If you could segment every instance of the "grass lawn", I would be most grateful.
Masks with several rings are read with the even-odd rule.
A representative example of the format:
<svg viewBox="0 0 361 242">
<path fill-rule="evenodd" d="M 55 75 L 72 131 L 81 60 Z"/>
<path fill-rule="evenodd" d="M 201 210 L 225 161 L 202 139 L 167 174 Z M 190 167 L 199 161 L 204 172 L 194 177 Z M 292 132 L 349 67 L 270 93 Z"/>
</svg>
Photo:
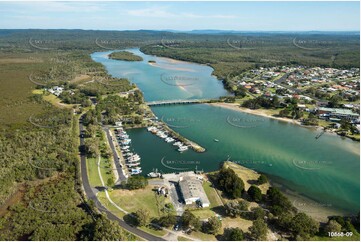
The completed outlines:
<svg viewBox="0 0 361 242">
<path fill-rule="evenodd" d="M 221 206 L 223 205 L 220 200 L 220 199 L 217 194 L 214 188 L 213 188 L 211 183 L 207 181 L 206 180 L 203 184 L 203 187 L 208 198 L 210 202 L 210 208 L 217 207 L 217 206 Z"/>
<path fill-rule="evenodd" d="M 74 106 L 70 104 L 67 104 L 61 103 L 61 101 L 58 97 L 53 94 L 49 93 L 45 94 L 45 92 L 44 90 L 36 89 L 31 92 L 34 94 L 40 94 L 44 95 L 42 96 L 44 100 L 59 108 L 71 108 Z"/>
<path fill-rule="evenodd" d="M 123 218 L 125 214 L 119 210 L 113 205 L 112 205 L 106 197 L 105 194 L 105 192 L 99 192 L 97 195 L 98 199 L 105 208 L 106 206 L 107 210 L 108 210 L 118 217 L 121 218 Z M 136 235 L 133 235 L 136 237 L 136 241 L 140 241 L 139 240 L 143 241 L 146 239 L 141 238 Z M 100 212 L 103 212 L 101 209 Z"/>
<path fill-rule="evenodd" d="M 153 190 L 152 192 L 152 186 L 148 186 L 144 189 L 133 190 L 117 189 L 110 192 L 110 196 L 115 203 L 124 209 L 129 212 L 134 212 L 141 208 L 145 209 L 150 212 L 150 217 L 158 217 L 163 214 L 158 207 L 157 204 L 162 208 L 162 204 L 170 203 L 169 198 L 165 198 L 161 196 L 157 196 Z"/>
<path fill-rule="evenodd" d="M 100 169 L 103 180 L 106 186 L 109 178 L 113 180 L 114 183 L 114 177 L 112 167 L 110 162 L 112 162 L 111 160 L 101 157 L 100 165 Z"/>
<path fill-rule="evenodd" d="M 237 227 L 241 229 L 243 230 L 241 231 L 247 232 L 249 227 L 252 226 L 252 221 L 244 219 L 239 217 L 235 218 L 228 217 L 224 217 L 223 219 L 222 217 L 222 225 L 223 229 L 226 228 L 233 228 Z"/>
<path fill-rule="evenodd" d="M 87 158 L 87 168 L 90 185 L 94 187 L 97 186 L 102 186 L 101 180 L 100 180 L 98 171 L 97 160 L 96 158 Z"/>
<path fill-rule="evenodd" d="M 186 238 L 181 236 L 178 236 L 177 239 L 179 241 L 188 241 L 190 240 Z"/>
<path fill-rule="evenodd" d="M 168 232 L 164 230 L 156 230 L 149 227 L 145 227 L 143 226 L 144 227 L 139 227 L 140 229 L 144 231 L 152 234 L 156 236 L 160 236 L 161 237 L 167 234 Z"/>
<path fill-rule="evenodd" d="M 205 219 L 208 219 L 210 217 L 215 216 L 215 212 L 211 210 L 208 208 L 204 208 L 202 209 L 197 209 L 191 210 L 192 214 L 194 214 L 197 218 L 198 216 L 201 220 Z"/>
<path fill-rule="evenodd" d="M 245 185 L 245 190 L 249 190 L 247 189 L 252 185 L 247 181 L 253 181 L 257 180 L 260 175 L 260 174 L 252 170 L 234 163 L 230 162 L 225 162 L 225 166 L 230 168 L 235 171 L 235 172 L 243 181 Z M 269 183 L 267 183 L 263 184 L 258 186 L 261 190 L 263 194 L 265 194 L 270 186 Z"/>
<path fill-rule="evenodd" d="M 195 232 L 194 230 L 190 235 L 191 236 L 194 238 L 196 238 L 203 241 L 215 241 L 217 240 L 215 236 L 211 234 L 206 234 L 199 231 Z"/>
</svg>

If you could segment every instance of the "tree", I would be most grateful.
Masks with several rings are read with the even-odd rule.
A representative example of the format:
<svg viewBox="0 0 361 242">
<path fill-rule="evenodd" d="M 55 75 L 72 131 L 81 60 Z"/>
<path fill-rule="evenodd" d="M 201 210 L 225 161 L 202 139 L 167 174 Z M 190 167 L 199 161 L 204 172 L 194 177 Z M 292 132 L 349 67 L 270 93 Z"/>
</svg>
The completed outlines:
<svg viewBox="0 0 361 242">
<path fill-rule="evenodd" d="M 144 209 L 138 209 L 135 213 L 135 222 L 137 226 L 144 226 L 148 224 L 149 222 L 150 217 L 149 215 L 149 211 Z"/>
<path fill-rule="evenodd" d="M 266 175 L 262 174 L 261 174 L 257 180 L 257 184 L 260 185 L 264 184 L 268 182 L 268 179 Z"/>
<path fill-rule="evenodd" d="M 278 215 L 279 215 L 284 212 L 291 211 L 295 210 L 291 203 L 286 196 L 281 193 L 279 189 L 271 186 L 267 192 L 267 199 L 271 206 L 271 210 L 273 214 Z"/>
<path fill-rule="evenodd" d="M 228 228 L 230 229 L 225 229 L 224 235 L 224 239 L 227 241 L 240 241 L 244 240 L 244 234 L 242 230 L 238 228 Z"/>
<path fill-rule="evenodd" d="M 249 229 L 251 237 L 255 240 L 266 240 L 267 234 L 267 226 L 263 220 L 262 219 L 258 219 L 254 221 L 252 225 Z"/>
<path fill-rule="evenodd" d="M 217 217 L 213 216 L 211 217 L 210 217 L 205 225 L 204 230 L 204 232 L 209 233 L 214 235 L 218 234 L 218 233 L 222 226 L 222 222 Z"/>
<path fill-rule="evenodd" d="M 223 167 L 218 173 L 217 182 L 221 190 L 222 190 L 229 196 L 233 198 L 237 198 L 240 197 L 244 189 L 244 184 L 241 178 L 238 177 L 232 169 Z"/>
<path fill-rule="evenodd" d="M 286 117 L 290 114 L 290 110 L 287 108 L 280 110 L 279 115 L 281 117 Z"/>
<path fill-rule="evenodd" d="M 327 224 L 325 225 L 324 230 L 326 233 L 331 232 L 341 232 L 342 230 L 342 226 L 335 220 L 329 220 Z"/>
<path fill-rule="evenodd" d="M 265 215 L 265 212 L 263 208 L 259 207 L 255 207 L 251 209 L 251 213 L 247 213 L 249 214 L 248 218 L 252 220 L 263 219 L 264 219 Z"/>
<path fill-rule="evenodd" d="M 98 241 L 124 241 L 129 239 L 131 239 L 126 237 L 124 232 L 116 222 L 109 220 L 103 215 L 101 215 L 96 221 L 95 223 L 94 234 L 93 238 L 89 240 Z"/>
<path fill-rule="evenodd" d="M 310 217 L 308 216 L 304 213 L 297 213 L 289 225 L 291 233 L 292 232 L 294 236 L 295 237 L 299 236 L 302 238 L 309 238 L 309 236 L 312 236 L 318 232 L 319 228 L 319 224 Z"/>
<path fill-rule="evenodd" d="M 113 187 L 114 186 L 114 182 L 112 178 L 108 178 L 107 181 L 107 186 L 109 187 Z"/>
<path fill-rule="evenodd" d="M 250 187 L 247 192 L 252 201 L 259 202 L 262 200 L 262 195 L 261 191 L 257 186 L 253 185 L 251 186 Z"/>
<path fill-rule="evenodd" d="M 177 220 L 175 215 L 170 214 L 166 214 L 168 215 L 162 216 L 163 217 L 159 218 L 159 221 L 158 221 L 160 225 L 164 227 L 168 227 L 172 225 L 176 224 Z"/>
<path fill-rule="evenodd" d="M 148 181 L 146 177 L 140 176 L 131 176 L 127 181 L 126 186 L 129 190 L 133 190 L 137 189 L 144 188 L 148 185 Z"/>
<path fill-rule="evenodd" d="M 199 218 L 198 218 L 192 213 L 188 210 L 189 209 L 185 210 L 180 219 L 182 226 L 184 229 L 191 228 L 196 231 L 200 229 L 201 225 Z"/>
<path fill-rule="evenodd" d="M 329 107 L 334 108 L 336 108 L 340 106 L 340 104 L 339 104 L 342 99 L 338 94 L 334 94 L 336 95 L 333 95 L 330 99 L 328 103 Z"/>
</svg>

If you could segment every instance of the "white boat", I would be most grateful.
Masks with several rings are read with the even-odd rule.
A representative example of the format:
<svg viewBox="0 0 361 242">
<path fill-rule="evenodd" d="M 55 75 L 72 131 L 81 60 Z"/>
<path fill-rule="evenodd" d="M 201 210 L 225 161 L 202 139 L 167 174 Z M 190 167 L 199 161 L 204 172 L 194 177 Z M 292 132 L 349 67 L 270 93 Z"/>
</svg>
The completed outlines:
<svg viewBox="0 0 361 242">
<path fill-rule="evenodd" d="M 125 139 L 120 142 L 124 145 L 127 145 L 131 143 L 131 139 Z"/>
<path fill-rule="evenodd" d="M 140 167 L 134 167 L 136 168 L 132 168 L 130 169 L 131 175 L 136 175 L 141 173 L 142 171 Z"/>
<path fill-rule="evenodd" d="M 169 137 L 164 140 L 168 143 L 175 141 L 174 140 L 174 139 L 170 137 Z"/>
<path fill-rule="evenodd" d="M 136 162 L 140 160 L 141 158 L 138 156 L 132 156 L 127 159 L 129 163 L 130 162 Z"/>
<path fill-rule="evenodd" d="M 180 152 L 182 152 L 188 150 L 188 147 L 186 146 L 180 146 L 178 150 Z"/>
<path fill-rule="evenodd" d="M 178 146 L 182 144 L 182 143 L 178 141 L 178 142 L 173 143 L 174 146 Z"/>
<path fill-rule="evenodd" d="M 153 171 L 147 174 L 148 177 L 155 178 L 161 177 L 161 173 L 159 173 L 157 169 L 154 170 L 153 168 Z"/>
<path fill-rule="evenodd" d="M 125 156 L 130 156 L 134 155 L 134 153 L 126 153 Z"/>
<path fill-rule="evenodd" d="M 125 150 L 131 148 L 128 146 L 125 146 L 121 147 L 121 149 Z"/>
<path fill-rule="evenodd" d="M 146 129 L 150 132 L 155 131 L 157 131 L 157 128 L 153 126 L 149 127 Z"/>
<path fill-rule="evenodd" d="M 140 162 L 136 162 L 138 163 L 127 163 L 126 165 L 129 167 L 134 167 L 140 165 Z"/>
</svg>

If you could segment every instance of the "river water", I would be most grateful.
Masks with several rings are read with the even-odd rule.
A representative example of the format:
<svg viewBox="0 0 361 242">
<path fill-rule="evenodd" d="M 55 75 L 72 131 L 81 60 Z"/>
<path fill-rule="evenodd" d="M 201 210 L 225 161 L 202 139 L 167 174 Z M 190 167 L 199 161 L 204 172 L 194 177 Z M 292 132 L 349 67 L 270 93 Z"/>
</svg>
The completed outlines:
<svg viewBox="0 0 361 242">
<path fill-rule="evenodd" d="M 327 207 L 345 213 L 354 213 L 359 211 L 360 183 L 359 143 L 330 134 L 325 133 L 320 139 L 314 139 L 319 131 L 284 122 L 213 106 L 208 104 L 194 104 L 192 105 L 176 105 L 152 107 L 153 112 L 177 132 L 207 149 L 205 153 L 199 153 L 189 150 L 181 154 L 170 144 L 143 129 L 133 129 L 128 132 L 132 140 L 132 147 L 142 158 L 142 171 L 146 174 L 156 168 L 163 172 L 173 172 L 197 169 L 207 171 L 213 171 L 218 169 L 221 161 L 229 159 L 239 164 L 257 171 L 266 173 L 274 183 L 280 185 L 284 189 L 311 199 L 315 204 L 321 208 Z M 137 49 L 129 49 L 135 54 L 144 57 L 142 62 L 130 62 L 107 59 L 108 52 L 98 52 L 91 54 L 94 60 L 103 64 L 111 75 L 118 77 L 125 77 L 135 83 L 143 91 L 146 101 L 184 99 L 206 99 L 229 95 L 224 89 L 221 82 L 211 75 L 213 69 L 204 65 L 177 61 L 170 59 L 146 55 Z M 149 59 L 156 63 L 148 63 Z"/>
</svg>

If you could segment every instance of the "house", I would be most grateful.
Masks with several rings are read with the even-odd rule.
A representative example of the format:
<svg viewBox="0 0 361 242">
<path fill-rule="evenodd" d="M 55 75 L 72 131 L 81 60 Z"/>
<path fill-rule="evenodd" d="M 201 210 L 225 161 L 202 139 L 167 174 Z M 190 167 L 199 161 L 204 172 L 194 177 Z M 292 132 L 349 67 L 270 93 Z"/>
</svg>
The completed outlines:
<svg viewBox="0 0 361 242">
<path fill-rule="evenodd" d="M 182 196 L 185 203 L 185 204 L 189 205 L 194 203 L 198 203 L 203 207 L 209 207 L 210 203 L 202 185 L 202 181 L 192 176 L 181 176 L 179 181 L 179 185 Z"/>
<path fill-rule="evenodd" d="M 343 118 L 350 120 L 354 120 L 359 118 L 359 114 L 358 113 L 354 113 L 353 111 L 348 109 L 332 108 L 319 107 L 317 110 L 317 114 L 321 117 L 332 118 L 342 119 Z"/>
</svg>

